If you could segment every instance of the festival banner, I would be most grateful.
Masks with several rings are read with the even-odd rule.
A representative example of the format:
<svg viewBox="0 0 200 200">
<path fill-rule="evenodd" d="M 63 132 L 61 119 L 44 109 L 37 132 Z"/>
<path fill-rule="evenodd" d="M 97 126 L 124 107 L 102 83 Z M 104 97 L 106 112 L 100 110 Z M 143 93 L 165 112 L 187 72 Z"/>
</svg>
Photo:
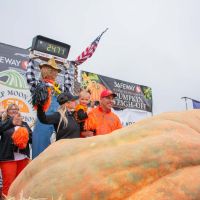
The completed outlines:
<svg viewBox="0 0 200 200">
<path fill-rule="evenodd" d="M 100 97 L 100 93 L 107 88 L 113 91 L 118 96 L 115 98 L 115 102 L 113 110 L 114 113 L 117 114 L 121 121 L 123 126 L 126 126 L 150 116 L 152 116 L 152 91 L 150 87 L 145 86 L 132 83 L 112 78 L 93 73 L 82 71 L 81 74 L 81 87 L 90 91 L 91 93 L 91 101 L 94 102 L 99 101 Z"/>
<path fill-rule="evenodd" d="M 31 96 L 28 85 L 27 85 L 25 73 L 28 62 L 28 54 L 29 54 L 28 50 L 23 49 L 5 44 L 0 43 L 0 107 L 5 108 L 9 105 L 9 104 L 14 103 L 18 105 L 24 121 L 25 121 L 30 125 L 32 125 L 34 121 L 35 115 L 35 113 L 32 107 L 31 102 Z"/>
<path fill-rule="evenodd" d="M 112 78 L 84 71 L 82 71 L 81 74 L 81 87 L 91 91 L 91 100 L 94 101 L 98 101 L 100 96 L 100 93 L 106 88 L 107 88 L 113 91 L 117 96 L 115 99 L 115 103 L 114 108 L 118 109 L 131 109 L 143 111 L 152 112 L 152 91 L 150 87 L 145 86 L 132 83 Z"/>
</svg>

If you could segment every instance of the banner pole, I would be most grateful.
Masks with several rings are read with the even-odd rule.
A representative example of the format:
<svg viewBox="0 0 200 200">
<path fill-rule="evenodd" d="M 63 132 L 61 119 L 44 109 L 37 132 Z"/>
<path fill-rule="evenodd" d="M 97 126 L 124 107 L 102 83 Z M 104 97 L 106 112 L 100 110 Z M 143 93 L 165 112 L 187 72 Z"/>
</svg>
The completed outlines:
<svg viewBox="0 0 200 200">
<path fill-rule="evenodd" d="M 187 102 L 187 98 L 185 98 L 186 110 L 188 110 Z"/>
<path fill-rule="evenodd" d="M 184 99 L 185 101 L 186 110 L 188 110 L 187 99 L 187 97 L 183 97 L 180 99 Z"/>
</svg>

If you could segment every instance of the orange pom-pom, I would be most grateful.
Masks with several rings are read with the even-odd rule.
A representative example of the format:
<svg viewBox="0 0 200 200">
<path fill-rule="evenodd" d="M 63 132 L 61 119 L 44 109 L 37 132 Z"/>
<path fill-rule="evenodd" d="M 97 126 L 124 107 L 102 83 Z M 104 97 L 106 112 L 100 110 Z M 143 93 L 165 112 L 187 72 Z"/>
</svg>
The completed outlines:
<svg viewBox="0 0 200 200">
<path fill-rule="evenodd" d="M 28 144 L 29 136 L 27 128 L 23 127 L 20 127 L 13 133 L 12 138 L 13 142 L 19 149 L 23 149 L 26 148 L 27 144 Z"/>
<path fill-rule="evenodd" d="M 87 106 L 85 106 L 78 104 L 75 109 L 76 112 L 82 109 L 83 110 L 85 111 L 83 112 L 87 112 Z"/>
<path fill-rule="evenodd" d="M 51 98 L 52 100 L 51 93 L 51 89 L 49 88 L 47 89 L 48 93 L 48 97 L 45 102 L 43 106 L 42 105 L 42 110 L 45 112 L 48 110 L 51 104 Z M 35 109 L 33 110 L 37 110 L 38 108 L 38 106 L 36 105 L 32 107 Z"/>
</svg>

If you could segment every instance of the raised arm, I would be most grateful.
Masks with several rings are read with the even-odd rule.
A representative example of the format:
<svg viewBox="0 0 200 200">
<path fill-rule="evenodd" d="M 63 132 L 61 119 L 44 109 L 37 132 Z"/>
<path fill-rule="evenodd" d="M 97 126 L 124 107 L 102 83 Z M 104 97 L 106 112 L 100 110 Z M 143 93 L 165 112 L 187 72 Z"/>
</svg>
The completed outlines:
<svg viewBox="0 0 200 200">
<path fill-rule="evenodd" d="M 45 115 L 47 114 L 43 111 L 41 106 L 38 106 L 37 112 L 37 116 L 40 122 L 46 124 L 58 124 L 60 120 L 60 114 L 57 112 L 52 113 L 54 114 Z"/>
<path fill-rule="evenodd" d="M 63 91 L 65 92 L 69 91 L 72 92 L 72 80 L 70 76 L 69 70 L 65 68 L 64 73 L 64 84 L 62 88 Z"/>
<path fill-rule="evenodd" d="M 26 76 L 27 82 L 29 85 L 32 92 L 36 87 L 36 86 L 39 82 L 40 81 L 36 79 L 35 72 L 35 61 L 32 59 L 30 59 L 27 67 Z"/>
<path fill-rule="evenodd" d="M 18 114 L 16 115 L 12 118 L 8 118 L 7 120 L 3 121 L 1 119 L 0 124 L 0 134 L 5 131 L 16 126 L 21 126 L 22 122 L 22 117 Z"/>
</svg>

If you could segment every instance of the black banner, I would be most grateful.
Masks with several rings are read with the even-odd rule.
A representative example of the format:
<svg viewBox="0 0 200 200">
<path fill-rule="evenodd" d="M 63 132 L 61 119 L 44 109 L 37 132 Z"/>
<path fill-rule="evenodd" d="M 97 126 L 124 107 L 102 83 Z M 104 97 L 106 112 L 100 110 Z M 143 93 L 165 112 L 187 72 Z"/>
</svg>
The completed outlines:
<svg viewBox="0 0 200 200">
<path fill-rule="evenodd" d="M 112 78 L 92 73 L 84 71 L 82 71 L 81 74 L 82 79 L 82 83 L 81 84 L 83 88 L 88 89 L 90 90 L 92 94 L 91 97 L 93 101 L 99 100 L 100 92 L 106 88 L 107 88 L 113 91 L 117 96 L 115 99 L 115 105 L 114 107 L 118 109 L 124 109 L 126 108 L 139 110 L 144 111 L 152 112 L 152 91 L 150 87 L 145 86 L 132 83 Z"/>
</svg>

